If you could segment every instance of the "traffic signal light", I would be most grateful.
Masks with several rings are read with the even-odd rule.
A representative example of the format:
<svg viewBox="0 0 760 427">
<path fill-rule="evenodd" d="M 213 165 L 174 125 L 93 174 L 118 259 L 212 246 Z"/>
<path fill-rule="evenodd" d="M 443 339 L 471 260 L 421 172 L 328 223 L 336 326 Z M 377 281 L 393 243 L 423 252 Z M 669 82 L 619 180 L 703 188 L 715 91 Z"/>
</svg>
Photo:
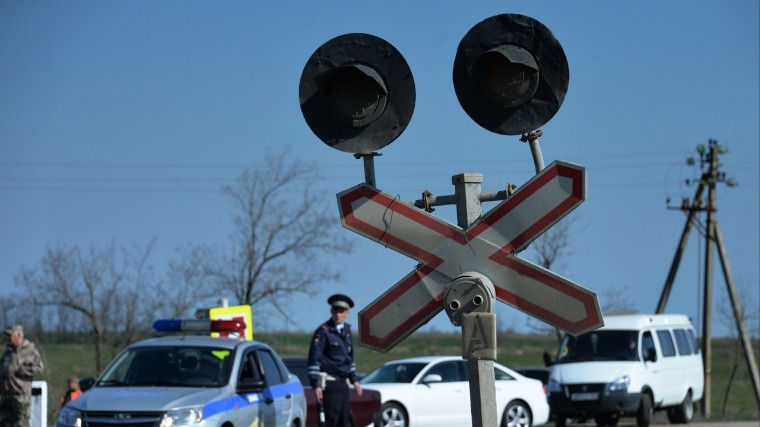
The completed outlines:
<svg viewBox="0 0 760 427">
<path fill-rule="evenodd" d="M 503 14 L 488 18 L 473 27 L 461 40 L 456 54 L 453 71 L 453 82 L 458 99 L 465 112 L 479 125 L 492 132 L 508 135 L 526 134 L 539 128 L 551 119 L 561 106 L 568 88 L 569 72 L 566 56 L 560 44 L 547 27 L 530 17 L 514 14 Z"/>
<path fill-rule="evenodd" d="M 299 95 L 302 112 L 307 123 L 317 137 L 332 148 L 356 154 L 370 154 L 394 141 L 407 128 L 414 109 L 416 95 L 413 77 L 408 65 L 402 55 L 385 40 L 369 34 L 353 33 L 336 37 L 320 46 L 307 61 L 300 80 Z"/>
</svg>

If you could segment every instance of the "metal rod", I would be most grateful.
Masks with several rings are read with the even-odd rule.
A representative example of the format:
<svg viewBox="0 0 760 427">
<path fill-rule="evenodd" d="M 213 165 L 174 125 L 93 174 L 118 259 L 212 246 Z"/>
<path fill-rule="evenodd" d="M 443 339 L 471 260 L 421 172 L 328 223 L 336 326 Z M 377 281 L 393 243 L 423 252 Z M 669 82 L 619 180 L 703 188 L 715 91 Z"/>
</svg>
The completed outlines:
<svg viewBox="0 0 760 427">
<path fill-rule="evenodd" d="M 544 134 L 541 130 L 537 130 L 524 135 L 519 139 L 523 142 L 528 142 L 531 152 L 533 159 L 536 172 L 537 173 L 544 169 L 544 163 L 542 154 L 538 138 Z"/>
<path fill-rule="evenodd" d="M 361 158 L 363 162 L 365 178 L 365 183 L 370 186 L 377 188 L 375 176 L 374 161 L 374 157 L 382 155 L 382 154 L 375 152 L 370 153 L 357 153 L 353 156 L 358 159 Z"/>
</svg>

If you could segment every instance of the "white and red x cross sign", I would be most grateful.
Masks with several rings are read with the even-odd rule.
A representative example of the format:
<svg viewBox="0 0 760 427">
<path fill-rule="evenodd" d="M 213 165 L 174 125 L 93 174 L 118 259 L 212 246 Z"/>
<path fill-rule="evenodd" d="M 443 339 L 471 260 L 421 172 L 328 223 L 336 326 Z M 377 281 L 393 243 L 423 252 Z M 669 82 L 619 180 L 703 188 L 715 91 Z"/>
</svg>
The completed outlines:
<svg viewBox="0 0 760 427">
<path fill-rule="evenodd" d="M 585 171 L 582 167 L 559 161 L 551 164 L 514 193 L 464 230 L 365 184 L 360 184 L 337 195 L 343 226 L 420 262 L 417 267 L 359 313 L 359 327 L 360 341 L 363 346 L 384 352 L 389 350 L 441 311 L 444 287 L 463 272 L 477 272 L 489 278 L 494 285 L 497 299 L 509 305 L 572 334 L 578 334 L 598 328 L 603 322 L 596 294 L 550 271 L 514 256 L 521 250 L 582 202 L 585 197 Z"/>
</svg>

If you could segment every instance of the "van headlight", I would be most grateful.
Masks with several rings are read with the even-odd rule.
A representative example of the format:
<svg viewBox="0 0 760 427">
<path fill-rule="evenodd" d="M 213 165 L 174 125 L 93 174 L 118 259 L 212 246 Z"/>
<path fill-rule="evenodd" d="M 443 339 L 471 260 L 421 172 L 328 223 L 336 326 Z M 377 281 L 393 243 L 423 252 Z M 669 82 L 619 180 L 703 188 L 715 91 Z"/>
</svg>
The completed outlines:
<svg viewBox="0 0 760 427">
<path fill-rule="evenodd" d="M 69 407 L 65 405 L 61 410 L 58 416 L 56 425 L 60 426 L 81 427 L 82 423 L 81 419 L 82 415 L 80 411 Z"/>
<path fill-rule="evenodd" d="M 200 423 L 203 419 L 203 410 L 201 406 L 196 407 L 173 410 L 166 413 L 161 420 L 159 427 L 167 427 L 189 425 Z"/>
<path fill-rule="evenodd" d="M 561 392 L 562 390 L 561 383 L 555 379 L 553 379 L 553 378 L 549 380 L 548 386 L 548 390 L 550 393 L 553 392 Z"/>
<path fill-rule="evenodd" d="M 630 376 L 625 375 L 615 379 L 615 380 L 611 382 L 608 388 L 610 392 L 617 391 L 627 391 L 628 387 L 630 383 Z"/>
</svg>

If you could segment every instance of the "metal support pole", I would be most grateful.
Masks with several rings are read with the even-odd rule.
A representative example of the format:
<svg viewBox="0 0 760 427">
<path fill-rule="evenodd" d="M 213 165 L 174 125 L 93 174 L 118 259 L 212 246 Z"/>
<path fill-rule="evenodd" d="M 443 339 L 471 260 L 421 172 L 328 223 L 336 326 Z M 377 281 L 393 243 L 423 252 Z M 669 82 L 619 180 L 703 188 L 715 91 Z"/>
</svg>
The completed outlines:
<svg viewBox="0 0 760 427">
<path fill-rule="evenodd" d="M 520 140 L 529 144 L 535 167 L 537 173 L 544 169 L 544 163 L 542 154 L 538 138 L 544 134 L 541 130 L 537 130 L 524 135 L 523 135 Z"/>
<path fill-rule="evenodd" d="M 382 155 L 381 153 L 374 152 L 370 153 L 357 153 L 353 156 L 358 159 L 361 158 L 363 162 L 365 178 L 365 183 L 372 187 L 377 188 L 376 183 L 374 165 L 374 157 Z"/>
<path fill-rule="evenodd" d="M 495 298 L 495 291 L 492 282 L 485 276 L 476 272 L 465 272 L 450 283 L 444 290 L 444 309 L 454 325 L 462 327 L 462 357 L 468 360 L 470 406 L 473 426 L 488 427 L 498 425 L 497 420 L 494 362 L 496 358 L 496 318 L 492 311 Z"/>
<path fill-rule="evenodd" d="M 475 358 L 468 358 L 468 363 L 471 413 L 473 426 L 484 427 L 497 426 L 495 391 L 495 378 L 493 360 L 483 360 Z M 452 177 L 452 183 L 455 187 L 455 194 L 457 198 L 457 222 L 462 229 L 466 228 L 482 215 L 482 206 L 480 198 L 481 185 L 483 181 L 482 175 L 477 173 L 464 173 Z M 463 327 L 463 336 L 467 331 L 468 325 Z M 492 347 L 496 348 L 495 332 Z"/>
<path fill-rule="evenodd" d="M 466 228 L 482 215 L 482 205 L 479 197 L 483 180 L 482 174 L 476 173 L 463 173 L 452 177 L 452 183 L 455 187 L 456 204 L 457 214 L 457 221 L 460 228 Z"/>
<path fill-rule="evenodd" d="M 472 425 L 480 427 L 498 426 L 496 410 L 495 385 L 494 362 L 490 360 L 478 360 L 468 359 L 468 369 L 470 385 L 470 397 L 471 405 Z"/>
</svg>

